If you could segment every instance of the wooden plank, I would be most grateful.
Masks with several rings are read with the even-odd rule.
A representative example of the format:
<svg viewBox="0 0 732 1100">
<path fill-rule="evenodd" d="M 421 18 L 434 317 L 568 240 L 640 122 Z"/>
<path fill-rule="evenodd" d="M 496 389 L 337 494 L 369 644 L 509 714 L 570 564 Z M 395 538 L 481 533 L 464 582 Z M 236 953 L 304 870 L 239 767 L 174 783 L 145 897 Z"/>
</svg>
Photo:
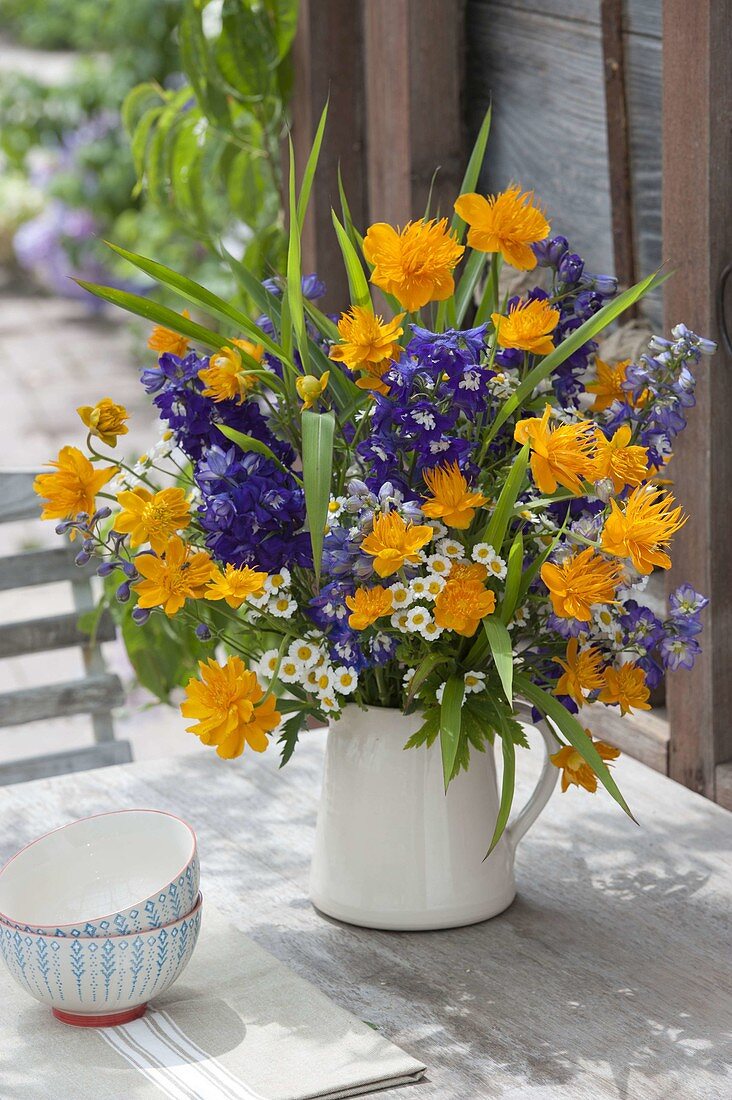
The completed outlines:
<svg viewBox="0 0 732 1100">
<path fill-rule="evenodd" d="M 732 812 L 732 761 L 728 761 L 716 766 L 716 787 L 715 798 L 719 805 Z"/>
<path fill-rule="evenodd" d="M 79 615 L 74 612 L 54 616 L 0 625 L 0 658 L 8 658 L 22 655 L 78 646 L 89 648 L 90 636 L 78 627 Z M 116 636 L 116 628 L 110 613 L 106 610 L 100 617 L 96 632 L 96 642 L 111 642 Z"/>
<path fill-rule="evenodd" d="M 123 687 L 118 677 L 112 674 L 89 676 L 85 679 L 19 690 L 0 694 L 0 727 L 16 726 L 30 722 L 64 716 L 105 711 L 122 704 L 125 698 Z"/>
<path fill-rule="evenodd" d="M 470 134 L 474 136 L 488 102 L 494 101 L 493 127 L 480 187 L 486 192 L 501 189 L 513 180 L 534 189 L 546 208 L 555 233 L 564 233 L 592 271 L 612 272 L 614 266 L 602 69 L 603 64 L 597 0 L 592 5 L 595 18 L 580 22 L 565 18 L 565 3 L 520 5 L 484 0 L 467 5 L 467 109 Z M 624 38 L 633 205 L 638 271 L 645 275 L 660 265 L 662 257 L 660 215 L 661 171 L 660 96 L 661 72 L 661 44 L 656 38 L 632 33 Z M 660 297 L 647 299 L 639 308 L 656 325 L 661 323 Z"/>
<path fill-rule="evenodd" d="M 40 517 L 41 505 L 40 499 L 33 491 L 33 482 L 39 470 L 3 470 L 0 474 L 0 523 L 12 522 Z"/>
<path fill-rule="evenodd" d="M 94 565 L 92 561 L 83 567 L 75 565 L 75 557 L 79 550 L 79 543 L 75 546 L 71 545 L 53 549 L 24 552 L 0 558 L 0 591 L 23 588 L 64 581 L 76 581 L 94 574 Z"/>
<path fill-rule="evenodd" d="M 622 717 L 616 709 L 596 704 L 585 709 L 581 716 L 594 735 L 617 747 L 622 751 L 664 775 L 668 775 L 669 751 L 669 725 L 665 710 L 661 708 Z"/>
<path fill-rule="evenodd" d="M 516 11 L 524 11 L 539 15 L 550 15 L 567 22 L 575 21 L 593 26 L 600 26 L 600 13 L 598 0 L 499 0 L 502 7 Z M 652 37 L 661 40 L 661 10 L 662 0 L 623 0 L 623 30 L 627 33 Z M 492 0 L 470 0 L 469 7 L 479 8 Z"/>
<path fill-rule="evenodd" d="M 614 271 L 623 287 L 634 285 L 637 280 L 634 234 L 630 158 L 630 147 L 622 21 L 623 0 L 600 0 L 601 28 L 605 81 L 606 126 L 614 261 Z M 638 308 L 634 307 L 625 316 L 635 316 Z"/>
<path fill-rule="evenodd" d="M 364 40 L 366 79 L 369 219 L 401 225 L 424 214 L 435 169 L 440 168 L 433 187 L 432 209 L 450 217 L 464 169 L 465 136 L 461 102 L 464 62 L 464 5 L 458 0 L 368 0 L 364 9 Z"/>
<path fill-rule="evenodd" d="M 303 263 L 305 271 L 316 271 L 327 285 L 326 306 L 335 310 L 346 308 L 349 299 L 344 266 L 331 220 L 331 208 L 341 211 L 337 182 L 339 164 L 354 223 L 362 230 L 367 222 L 366 197 L 365 136 L 362 53 L 361 0 L 301 0 L 293 54 L 295 79 L 292 103 L 293 135 L 297 163 L 300 173 L 304 169 L 322 109 L 330 96 L 328 122 L 303 237 Z"/>
<path fill-rule="evenodd" d="M 322 756 L 323 735 L 312 731 L 282 772 L 274 751 L 224 763 L 211 754 L 152 761 L 8 788 L 0 801 L 0 862 L 39 834 L 79 816 L 116 808 L 151 805 L 189 820 L 198 834 L 206 906 L 222 913 L 263 948 L 429 1067 L 426 1080 L 410 1088 L 387 1089 L 377 1095 L 389 1100 L 555 1100 L 721 1100 L 731 1094 L 728 1021 L 732 1012 L 732 955 L 729 945 L 732 868 L 728 859 L 730 815 L 630 758 L 621 758 L 614 772 L 642 826 L 633 825 L 603 791 L 593 796 L 575 788 L 555 796 L 517 851 L 517 901 L 503 914 L 487 923 L 440 933 L 397 934 L 359 929 L 317 916 L 306 899 Z M 36 1078 L 26 1072 L 30 1055 L 16 1014 L 6 1012 L 0 1023 L 4 1075 L 16 1070 L 17 1100 L 35 1100 Z M 526 798 L 541 759 L 534 751 L 519 754 L 517 806 Z M 96 1100 L 93 1066 L 81 1065 L 74 1100 Z M 54 1083 L 64 1068 L 63 1036 L 42 1067 L 44 1080 Z M 186 975 L 171 996 L 199 994 Z M 5 1000 L 11 979 L 1 968 L 0 1001 Z M 28 1000 L 25 1010 L 40 1020 L 45 1009 Z"/>
<path fill-rule="evenodd" d="M 130 763 L 132 759 L 130 743 L 126 741 L 112 741 L 34 758 L 29 758 L 0 764 L 0 787 L 7 785 L 108 766 Z"/>
<path fill-rule="evenodd" d="M 719 321 L 716 304 L 721 273 L 732 255 L 732 176 L 729 169 L 732 157 L 732 0 L 699 0 L 694 6 L 693 34 L 689 32 L 689 7 L 683 0 L 666 0 L 664 7 L 664 193 L 663 198 L 664 252 L 675 274 L 665 286 L 666 327 L 681 320 L 700 334 L 719 340 Z M 715 766 L 732 758 L 732 573 L 728 562 L 732 536 L 732 510 L 726 506 L 732 482 L 732 436 L 728 423 L 732 400 L 732 355 L 722 346 L 711 363 L 706 359 L 698 368 L 697 406 L 690 411 L 688 429 L 678 437 L 672 469 L 677 496 L 692 517 L 675 538 L 674 566 L 668 581 L 672 587 L 687 581 L 710 598 L 702 641 L 703 651 L 692 672 L 680 672 L 668 676 L 667 697 L 671 728 L 670 775 L 686 785 L 713 798 L 715 787 Z M 732 293 L 727 292 L 727 317 L 732 316 Z"/>
</svg>

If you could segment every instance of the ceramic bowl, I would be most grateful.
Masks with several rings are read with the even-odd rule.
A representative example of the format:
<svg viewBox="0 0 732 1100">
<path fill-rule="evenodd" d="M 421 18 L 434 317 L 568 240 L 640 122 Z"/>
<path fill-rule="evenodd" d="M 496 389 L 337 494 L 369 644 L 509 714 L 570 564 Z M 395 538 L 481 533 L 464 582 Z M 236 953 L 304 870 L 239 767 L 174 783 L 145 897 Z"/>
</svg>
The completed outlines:
<svg viewBox="0 0 732 1100">
<path fill-rule="evenodd" d="M 17 930 L 60 937 L 93 938 L 141 932 L 177 921 L 192 910 L 198 896 L 200 877 L 196 838 L 190 826 L 175 816 L 156 810 L 121 810 L 80 819 L 42 836 L 16 854 L 0 871 L 0 921 Z"/>
<path fill-rule="evenodd" d="M 181 974 L 191 957 L 200 931 L 202 898 L 199 894 L 197 902 L 190 913 L 165 926 L 127 935 L 114 935 L 103 938 L 65 937 L 42 935 L 24 932 L 0 922 L 0 954 L 16 982 L 34 998 L 50 1006 L 58 1020 L 78 1026 L 115 1026 L 143 1015 L 148 1001 L 168 988 Z"/>
</svg>

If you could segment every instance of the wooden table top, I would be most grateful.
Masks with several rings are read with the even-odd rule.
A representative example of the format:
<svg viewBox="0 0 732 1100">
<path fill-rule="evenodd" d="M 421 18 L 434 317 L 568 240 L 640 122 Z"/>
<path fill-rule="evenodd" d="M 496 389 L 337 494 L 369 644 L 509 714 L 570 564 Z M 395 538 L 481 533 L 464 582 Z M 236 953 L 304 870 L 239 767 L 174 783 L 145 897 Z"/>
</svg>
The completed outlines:
<svg viewBox="0 0 732 1100">
<path fill-rule="evenodd" d="M 308 865 L 312 846 L 324 737 L 319 730 L 307 735 L 289 765 L 279 772 L 275 752 L 226 763 L 200 754 L 89 771 L 0 789 L 0 860 L 44 831 L 89 813 L 134 806 L 166 809 L 184 816 L 198 830 L 205 897 L 258 943 L 338 1002 L 428 1065 L 425 1082 L 379 1095 L 420 1100 L 552 1100 L 570 1098 L 641 1100 L 728 1100 L 732 1095 L 732 993 L 730 946 L 732 815 L 628 757 L 620 760 L 615 774 L 641 826 L 629 822 L 604 792 L 592 796 L 576 789 L 556 795 L 517 851 L 518 898 L 505 913 L 481 925 L 434 933 L 388 933 L 351 928 L 316 914 L 307 899 Z M 528 789 L 541 753 L 522 755 L 517 807 Z M 8 974 L 0 969 L 0 1001 Z"/>
</svg>

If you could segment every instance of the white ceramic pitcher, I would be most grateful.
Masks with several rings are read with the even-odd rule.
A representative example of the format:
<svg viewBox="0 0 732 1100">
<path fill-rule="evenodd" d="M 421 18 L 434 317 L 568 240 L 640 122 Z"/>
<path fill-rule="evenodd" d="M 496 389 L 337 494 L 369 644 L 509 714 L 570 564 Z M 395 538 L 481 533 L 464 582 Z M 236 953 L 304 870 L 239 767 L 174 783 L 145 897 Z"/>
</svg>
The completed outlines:
<svg viewBox="0 0 732 1100">
<path fill-rule="evenodd" d="M 546 722 L 538 724 L 548 755 L 532 796 L 507 829 L 489 857 L 484 859 L 497 819 L 499 803 L 494 755 L 486 745 L 486 753 L 472 751 L 469 771 L 458 774 L 445 793 L 439 744 L 404 751 L 404 745 L 422 721 L 419 715 L 406 716 L 397 709 L 348 707 L 329 730 L 310 884 L 310 899 L 319 910 L 340 920 L 362 926 L 390 930 L 422 930 L 455 927 L 482 921 L 509 907 L 516 893 L 513 868 L 516 845 L 547 803 L 559 774 L 547 758 L 558 746 Z"/>
</svg>

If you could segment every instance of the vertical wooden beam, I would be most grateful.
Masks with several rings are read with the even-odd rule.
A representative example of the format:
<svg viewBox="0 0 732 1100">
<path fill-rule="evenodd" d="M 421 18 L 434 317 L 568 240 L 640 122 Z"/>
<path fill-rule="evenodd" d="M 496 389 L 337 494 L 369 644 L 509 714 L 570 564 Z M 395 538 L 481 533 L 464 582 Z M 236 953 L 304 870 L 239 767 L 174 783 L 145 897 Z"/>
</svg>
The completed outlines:
<svg viewBox="0 0 732 1100">
<path fill-rule="evenodd" d="M 629 130 L 622 20 L 624 0 L 601 0 L 601 25 L 605 81 L 606 122 L 614 259 L 616 274 L 622 286 L 632 286 L 636 281 L 636 268 Z"/>
<path fill-rule="evenodd" d="M 666 326 L 682 321 L 700 334 L 720 340 L 718 299 L 721 273 L 732 258 L 732 65 L 732 0 L 663 0 L 663 190 L 664 254 L 675 273 L 665 286 Z M 687 580 L 710 597 L 702 639 L 703 652 L 692 673 L 682 671 L 669 677 L 667 696 L 671 728 L 670 775 L 711 798 L 715 795 L 714 766 L 732 757 L 732 508 L 728 507 L 732 490 L 732 432 L 728 423 L 732 409 L 732 354 L 720 344 L 719 354 L 700 365 L 696 408 L 690 411 L 688 428 L 679 438 L 672 469 L 678 495 L 691 517 L 676 539 L 671 586 Z M 732 317 L 732 300 L 725 304 Z"/>
<path fill-rule="evenodd" d="M 366 73 L 369 220 L 401 224 L 424 213 L 435 168 L 440 167 L 433 190 L 432 211 L 451 216 L 464 168 L 465 130 L 461 99 L 464 75 L 464 3 L 460 0 L 366 0 L 364 7 L 364 42 Z"/>
<path fill-rule="evenodd" d="M 316 185 L 313 189 L 303 237 L 303 270 L 318 272 L 329 289 L 324 303 L 330 309 L 344 309 L 348 301 L 347 281 L 331 218 L 331 208 L 340 209 L 337 181 L 339 163 L 354 222 L 360 227 L 366 224 L 365 123 L 363 77 L 363 46 L 361 0 L 300 0 L 298 27 L 293 51 L 294 83 L 292 102 L 293 139 L 300 173 L 304 169 L 321 112 L 330 95 L 330 103 L 327 128 L 320 158 Z"/>
</svg>

